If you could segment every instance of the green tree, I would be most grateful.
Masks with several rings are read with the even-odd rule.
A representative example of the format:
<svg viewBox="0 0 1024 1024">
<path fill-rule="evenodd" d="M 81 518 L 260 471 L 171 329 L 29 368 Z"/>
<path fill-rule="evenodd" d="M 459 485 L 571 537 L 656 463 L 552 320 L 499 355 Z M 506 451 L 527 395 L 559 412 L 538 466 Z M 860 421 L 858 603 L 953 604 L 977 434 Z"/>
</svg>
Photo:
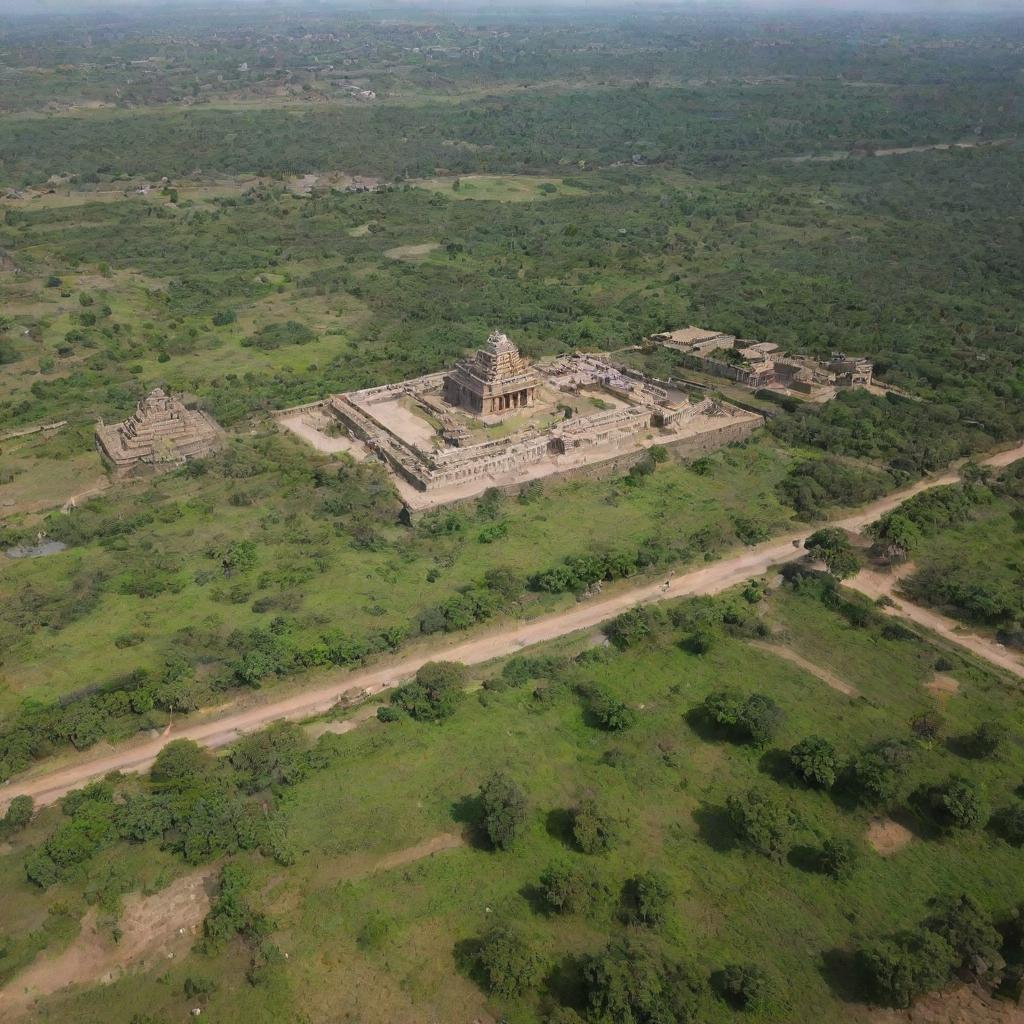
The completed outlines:
<svg viewBox="0 0 1024 1024">
<path fill-rule="evenodd" d="M 959 959 L 957 968 L 980 977 L 1000 971 L 1004 965 L 1000 950 L 1003 944 L 1003 937 L 993 924 L 991 914 L 981 908 L 977 902 L 966 895 L 938 902 L 935 913 L 925 922 L 928 928 L 945 939 Z"/>
<path fill-rule="evenodd" d="M 858 847 L 851 841 L 841 837 L 825 839 L 819 854 L 818 863 L 819 870 L 838 881 L 848 880 L 856 870 L 859 857 Z"/>
<path fill-rule="evenodd" d="M 804 546 L 813 557 L 824 562 L 830 574 L 837 579 L 842 580 L 856 575 L 860 568 L 860 561 L 846 534 L 842 530 L 835 528 L 825 528 L 815 532 L 805 540 Z"/>
<path fill-rule="evenodd" d="M 758 966 L 751 964 L 733 964 L 727 966 L 712 976 L 712 985 L 719 995 L 737 1009 L 750 1010 L 762 1003 L 769 994 L 770 984 L 767 974 Z"/>
<path fill-rule="evenodd" d="M 291 722 L 275 722 L 266 728 L 242 739 L 233 747 L 229 755 L 230 763 L 237 773 L 241 787 L 250 793 L 276 785 L 290 785 L 302 780 L 309 771 L 308 749 L 309 743 L 306 733 L 299 724 Z"/>
<path fill-rule="evenodd" d="M 419 721 L 441 721 L 451 716 L 463 698 L 468 675 L 465 665 L 455 662 L 439 661 L 425 663 L 417 672 L 414 681 L 392 692 L 391 702 Z"/>
<path fill-rule="evenodd" d="M 953 775 L 943 783 L 920 788 L 915 795 L 915 802 L 923 812 L 931 818 L 939 828 L 947 832 L 975 830 L 980 828 L 987 819 L 987 814 L 984 794 L 980 785 L 972 780 Z"/>
<path fill-rule="evenodd" d="M 617 822 L 609 815 L 601 811 L 594 798 L 588 797 L 581 800 L 572 813 L 572 832 L 574 840 L 581 851 L 588 854 L 595 854 L 607 852 L 615 841 L 617 834 Z"/>
<path fill-rule="evenodd" d="M 779 863 L 784 861 L 790 847 L 793 830 L 793 816 L 789 808 L 763 790 L 755 788 L 741 796 L 731 795 L 727 801 L 727 809 L 730 820 L 739 839 L 753 850 Z"/>
<path fill-rule="evenodd" d="M 623 731 L 633 726 L 636 720 L 636 713 L 623 702 L 603 689 L 595 688 L 592 692 L 590 698 L 590 708 L 596 720 L 603 729 L 610 731 Z"/>
<path fill-rule="evenodd" d="M 905 933 L 872 944 L 858 951 L 857 962 L 862 973 L 867 991 L 875 1002 L 900 1008 L 908 1007 L 917 996 L 941 987 L 948 981 L 957 961 L 957 954 L 943 937 L 927 929 L 922 929 L 916 932 Z"/>
<path fill-rule="evenodd" d="M 831 742 L 819 736 L 809 736 L 791 748 L 790 755 L 791 762 L 799 775 L 809 785 L 829 790 L 835 783 L 839 769 L 839 759 L 835 748 Z"/>
<path fill-rule="evenodd" d="M 519 931 L 507 925 L 495 925 L 481 939 L 477 960 L 490 992 L 502 998 L 511 999 L 522 995 L 539 984 L 545 965 L 544 959 L 533 948 Z"/>
<path fill-rule="evenodd" d="M 659 927 L 666 919 L 672 896 L 672 892 L 667 878 L 661 873 L 653 870 L 640 873 L 627 880 L 623 885 L 622 901 L 623 915 L 627 921 L 649 927 Z"/>
<path fill-rule="evenodd" d="M 213 762 L 209 753 L 192 740 L 178 739 L 170 742 L 160 750 L 150 770 L 150 778 L 156 790 L 179 792 L 190 789 L 197 783 L 205 781 L 212 769 Z"/>
<path fill-rule="evenodd" d="M 887 514 L 877 521 L 868 526 L 867 531 L 890 563 L 904 562 L 917 547 L 921 540 L 921 531 L 913 520 L 896 510 Z"/>
<path fill-rule="evenodd" d="M 851 766 L 850 778 L 854 790 L 863 802 L 876 805 L 886 803 L 895 798 L 912 758 L 911 751 L 900 741 L 890 740 L 882 743 L 855 758 Z"/>
<path fill-rule="evenodd" d="M 701 985 L 687 970 L 631 938 L 614 940 L 601 952 L 587 959 L 582 970 L 589 1008 L 588 1019 L 593 1024 L 694 1024 L 698 1019 Z"/>
<path fill-rule="evenodd" d="M 480 788 L 483 827 L 492 845 L 499 850 L 511 848 L 527 819 L 527 800 L 525 792 L 503 772 L 496 771 L 483 782 Z"/>
<path fill-rule="evenodd" d="M 22 829 L 28 824 L 32 817 L 34 809 L 34 803 L 32 797 L 27 795 L 20 795 L 13 798 L 8 806 L 1 823 L 3 832 L 10 833 Z"/>
<path fill-rule="evenodd" d="M 569 914 L 586 912 L 596 901 L 607 894 L 605 888 L 595 876 L 585 868 L 565 862 L 559 862 L 548 866 L 540 876 L 539 885 L 541 895 L 546 905 L 555 912 Z"/>
<path fill-rule="evenodd" d="M 1008 739 L 1009 731 L 1003 723 L 991 721 L 987 721 L 980 724 L 968 738 L 968 747 L 973 757 L 982 759 L 994 758 Z"/>
</svg>

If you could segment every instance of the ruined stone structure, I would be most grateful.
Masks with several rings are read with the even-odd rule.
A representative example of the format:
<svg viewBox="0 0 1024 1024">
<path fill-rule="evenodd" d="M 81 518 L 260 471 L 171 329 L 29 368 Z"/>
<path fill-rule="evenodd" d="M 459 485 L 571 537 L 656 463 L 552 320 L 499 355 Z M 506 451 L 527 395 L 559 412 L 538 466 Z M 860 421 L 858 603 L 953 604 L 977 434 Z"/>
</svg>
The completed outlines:
<svg viewBox="0 0 1024 1024">
<path fill-rule="evenodd" d="M 189 459 L 205 456 L 218 446 L 221 434 L 217 424 L 203 412 L 188 409 L 177 399 L 157 388 L 139 402 L 133 415 L 121 423 L 109 425 L 98 422 L 95 432 L 96 446 L 118 473 L 125 474 L 145 466 L 170 467 L 181 464 Z"/>
<path fill-rule="evenodd" d="M 445 378 L 444 393 L 449 402 L 480 415 L 499 415 L 510 410 L 533 406 L 538 382 L 536 376 L 525 364 L 517 348 L 504 333 L 494 331 L 488 338 L 486 343 L 471 359 L 459 362 Z"/>
<path fill-rule="evenodd" d="M 567 355 L 527 369 L 513 343 L 497 332 L 473 358 L 460 363 L 451 371 L 333 396 L 321 408 L 342 424 L 359 450 L 384 462 L 393 471 L 401 498 L 411 512 L 466 499 L 490 487 L 511 488 L 550 475 L 574 475 L 601 465 L 628 466 L 654 444 L 689 452 L 710 450 L 746 437 L 763 422 L 763 417 L 711 399 L 696 402 L 670 385 L 592 354 Z M 499 428 L 501 414 L 515 409 L 530 411 L 522 428 L 503 435 Z"/>
<path fill-rule="evenodd" d="M 833 398 L 837 388 L 869 387 L 872 383 L 873 364 L 864 357 L 848 357 L 842 353 L 833 353 L 828 361 L 797 355 L 782 355 L 776 343 L 738 339 L 734 336 L 692 327 L 651 336 L 650 340 L 681 353 L 684 365 L 731 380 L 752 389 L 777 387 L 819 398 Z"/>
</svg>

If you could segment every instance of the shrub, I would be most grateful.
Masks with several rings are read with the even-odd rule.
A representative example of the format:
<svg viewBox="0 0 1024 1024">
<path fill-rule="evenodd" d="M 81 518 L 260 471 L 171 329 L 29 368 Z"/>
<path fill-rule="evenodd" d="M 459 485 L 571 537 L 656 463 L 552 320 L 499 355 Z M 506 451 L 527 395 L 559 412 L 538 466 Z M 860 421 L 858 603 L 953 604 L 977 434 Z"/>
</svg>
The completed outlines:
<svg viewBox="0 0 1024 1024">
<path fill-rule="evenodd" d="M 852 787 L 862 801 L 866 803 L 879 804 L 890 801 L 896 796 L 901 782 L 909 766 L 912 756 L 906 745 L 897 741 L 886 741 L 857 757 L 851 765 L 850 776 Z"/>
<path fill-rule="evenodd" d="M 793 829 L 793 816 L 788 808 L 761 789 L 752 789 L 742 796 L 730 796 L 727 801 L 728 815 L 738 838 L 754 851 L 779 863 L 784 860 L 790 846 Z"/>
<path fill-rule="evenodd" d="M 519 931 L 503 925 L 497 925 L 483 936 L 477 956 L 477 961 L 491 993 L 505 999 L 514 998 L 535 987 L 540 981 L 544 967 L 544 960 L 530 945 Z"/>
<path fill-rule="evenodd" d="M 763 970 L 753 964 L 733 964 L 725 967 L 712 977 L 712 985 L 719 995 L 737 1009 L 745 1010 L 752 1009 L 765 999 L 770 989 L 768 977 Z"/>
<path fill-rule="evenodd" d="M 302 780 L 309 771 L 308 749 L 310 744 L 302 726 L 292 722 L 274 722 L 265 729 L 244 738 L 233 747 L 229 755 L 229 761 L 238 774 L 240 785 L 250 793 L 276 785 L 290 785 Z"/>
<path fill-rule="evenodd" d="M 595 689 L 590 696 L 590 709 L 601 728 L 610 731 L 623 731 L 634 725 L 636 721 L 636 713 L 620 700 L 614 697 L 605 690 Z"/>
<path fill-rule="evenodd" d="M 390 723 L 400 720 L 400 714 L 395 707 L 388 705 L 381 705 L 376 712 L 376 716 L 379 721 L 385 723 Z"/>
<path fill-rule="evenodd" d="M 586 912 L 598 899 L 607 894 L 605 887 L 587 869 L 562 862 L 550 865 L 540 876 L 539 885 L 541 895 L 546 905 L 555 912 L 569 914 Z"/>
<path fill-rule="evenodd" d="M 927 929 L 923 929 L 880 941 L 858 951 L 857 963 L 864 979 L 866 990 L 874 1001 L 899 1008 L 907 1008 L 917 996 L 941 987 L 947 982 L 957 961 L 956 953 L 943 937 Z"/>
<path fill-rule="evenodd" d="M 527 819 L 527 798 L 523 790 L 505 774 L 499 771 L 492 774 L 480 787 L 480 795 L 484 829 L 492 845 L 502 850 L 510 848 Z"/>
<path fill-rule="evenodd" d="M 973 830 L 980 828 L 987 818 L 983 792 L 977 782 L 953 775 L 943 783 L 919 788 L 914 795 L 914 801 L 920 811 L 927 816 L 941 829 L 946 832 Z"/>
<path fill-rule="evenodd" d="M 418 670 L 414 682 L 392 691 L 391 702 L 416 719 L 422 721 L 440 721 L 451 716 L 464 695 L 464 689 L 468 679 L 468 672 L 463 664 L 455 662 L 438 661 L 426 663 Z"/>
<path fill-rule="evenodd" d="M 827 740 L 817 736 L 809 736 L 791 748 L 790 755 L 791 762 L 802 780 L 812 786 L 829 789 L 834 785 L 839 771 L 839 759 L 834 746 Z"/>
<path fill-rule="evenodd" d="M 572 832 L 574 840 L 581 851 L 588 854 L 604 853 L 610 849 L 616 838 L 617 824 L 611 816 L 602 813 L 593 798 L 584 798 L 572 812 Z"/>
<path fill-rule="evenodd" d="M 771 698 L 763 694 L 755 693 L 744 698 L 732 689 L 712 692 L 705 699 L 703 706 L 706 713 L 717 724 L 748 740 L 758 746 L 763 746 L 775 736 L 783 720 L 783 712 Z"/>
<path fill-rule="evenodd" d="M 934 914 L 926 922 L 927 927 L 946 941 L 959 959 L 957 965 L 959 969 L 981 977 L 1002 969 L 1004 963 L 1000 951 L 1004 939 L 995 927 L 990 914 L 984 910 L 969 896 L 962 895 L 939 903 Z"/>
<path fill-rule="evenodd" d="M 613 941 L 602 952 L 586 959 L 583 969 L 583 979 L 586 986 L 590 1020 L 597 1022 L 629 1022 L 633 1024 L 691 1024 L 698 1020 L 700 985 L 687 970 L 637 941 L 628 938 Z"/>
<path fill-rule="evenodd" d="M 1001 722 L 982 722 L 968 738 L 968 749 L 975 758 L 994 758 L 1009 737 L 1009 730 Z"/>
<path fill-rule="evenodd" d="M 2 820 L 2 832 L 9 833 L 22 829 L 28 824 L 32 817 L 34 809 L 34 803 L 32 797 L 27 795 L 20 795 L 13 798 L 9 804 Z"/>
<path fill-rule="evenodd" d="M 858 849 L 852 841 L 842 838 L 829 838 L 823 844 L 818 859 L 818 866 L 820 871 L 838 881 L 846 880 L 852 876 L 856 868 L 859 857 Z"/>
<path fill-rule="evenodd" d="M 647 871 L 628 879 L 623 886 L 622 899 L 623 916 L 627 922 L 655 928 L 665 922 L 672 894 L 667 878 L 659 872 Z"/>
</svg>

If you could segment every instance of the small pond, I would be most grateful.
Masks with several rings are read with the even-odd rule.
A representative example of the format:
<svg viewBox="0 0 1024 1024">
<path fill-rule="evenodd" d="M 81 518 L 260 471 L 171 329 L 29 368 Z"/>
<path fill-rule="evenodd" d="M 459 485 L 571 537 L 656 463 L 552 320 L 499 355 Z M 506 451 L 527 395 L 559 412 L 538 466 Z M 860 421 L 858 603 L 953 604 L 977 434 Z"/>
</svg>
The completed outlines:
<svg viewBox="0 0 1024 1024">
<path fill-rule="evenodd" d="M 43 541 L 34 545 L 20 545 L 8 549 L 4 552 L 7 557 L 15 559 L 40 557 L 58 553 L 66 549 L 67 545 L 59 541 Z"/>
</svg>

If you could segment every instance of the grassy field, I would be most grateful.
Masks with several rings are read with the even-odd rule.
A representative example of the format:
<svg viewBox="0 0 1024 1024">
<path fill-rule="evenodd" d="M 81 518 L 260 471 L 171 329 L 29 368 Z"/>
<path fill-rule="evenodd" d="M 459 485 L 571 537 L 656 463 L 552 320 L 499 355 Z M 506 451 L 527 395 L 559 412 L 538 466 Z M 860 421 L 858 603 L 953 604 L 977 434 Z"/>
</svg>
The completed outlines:
<svg viewBox="0 0 1024 1024">
<path fill-rule="evenodd" d="M 455 532 L 438 535 L 397 525 L 395 513 L 373 515 L 371 545 L 353 543 L 350 525 L 327 514 L 309 476 L 319 460 L 289 435 L 271 435 L 260 442 L 237 440 L 234 450 L 259 460 L 258 446 L 271 453 L 261 472 L 239 479 L 216 470 L 193 480 L 181 474 L 114 488 L 92 503 L 97 516 L 156 513 L 143 531 L 122 537 L 98 539 L 45 558 L 0 562 L 0 595 L 7 609 L 0 710 L 11 711 L 24 697 L 51 699 L 141 668 L 157 672 L 179 649 L 183 636 L 203 637 L 213 667 L 223 658 L 223 640 L 234 630 L 266 626 L 275 613 L 251 610 L 260 597 L 287 598 L 300 638 L 313 638 L 329 626 L 360 634 L 399 626 L 416 634 L 420 615 L 499 566 L 524 574 L 551 568 L 567 556 L 603 550 L 634 550 L 644 539 L 657 535 L 684 559 L 703 558 L 703 548 L 686 547 L 696 535 L 714 553 L 738 543 L 729 517 L 741 515 L 764 531 L 779 531 L 792 517 L 773 492 L 793 458 L 766 439 L 717 453 L 704 476 L 676 463 L 667 464 L 640 486 L 626 486 L 618 479 L 547 484 L 535 502 L 503 501 L 495 519 L 470 509 L 457 519 Z M 251 538 L 258 548 L 256 566 L 248 572 L 225 581 L 208 550 Z M 531 616 L 574 600 L 572 595 L 527 594 L 507 612 Z M 167 588 L 146 598 L 120 592 L 127 578 L 158 570 L 166 576 Z M 57 603 L 86 583 L 95 601 L 55 623 L 49 617 Z M 485 529 L 498 523 L 501 539 L 482 541 Z"/>
<path fill-rule="evenodd" d="M 180 994 L 186 976 L 220 979 L 203 1013 L 220 1022 L 319 1019 L 341 1005 L 352 1021 L 470 1020 L 489 1013 L 519 1024 L 540 1020 L 545 1007 L 579 998 L 575 959 L 629 928 L 618 923 L 613 900 L 585 916 L 550 916 L 539 909 L 535 887 L 541 871 L 554 859 L 591 863 L 613 891 L 639 869 L 657 868 L 669 879 L 672 894 L 667 922 L 642 939 L 706 974 L 730 962 L 753 962 L 768 972 L 774 995 L 746 1020 L 868 1020 L 868 1010 L 852 992 L 847 956 L 861 942 L 918 923 L 933 896 L 967 893 L 1000 915 L 1024 897 L 1016 850 L 982 831 L 939 840 L 894 802 L 891 812 L 912 829 L 909 843 L 889 858 L 878 855 L 864 840 L 873 811 L 795 785 L 779 767 L 782 750 L 812 732 L 832 739 L 844 758 L 881 739 L 908 737 L 911 717 L 937 705 L 929 688 L 940 652 L 918 639 L 885 639 L 876 626 L 856 628 L 813 596 L 783 588 L 759 607 L 778 644 L 857 686 L 862 696 L 852 700 L 784 659 L 737 636 L 724 636 L 703 656 L 681 648 L 678 631 L 666 624 L 648 641 L 624 653 L 601 647 L 553 677 L 520 688 L 471 696 L 444 725 L 369 723 L 346 737 L 329 737 L 333 764 L 277 798 L 299 858 L 289 869 L 255 858 L 257 904 L 275 919 L 273 939 L 289 959 L 255 987 L 244 980 L 246 954 L 239 943 L 213 958 L 199 953 L 128 976 L 104 988 L 46 1002 L 32 1019 L 108 1020 L 142 1012 L 173 1020 L 193 1004 Z M 949 672 L 959 689 L 941 697 L 946 741 L 915 745 L 914 766 L 902 790 L 957 772 L 981 781 L 994 808 L 1007 802 L 1024 768 L 1024 757 L 1016 741 L 993 763 L 957 756 L 954 739 L 990 717 L 1024 728 L 1014 687 L 954 658 Z M 387 855 L 464 829 L 479 781 L 499 767 L 524 784 L 531 803 L 525 832 L 511 852 L 495 853 L 474 842 L 387 870 L 373 870 Z M 546 959 L 546 978 L 537 997 L 490 1003 L 463 968 L 457 950 L 496 921 L 519 923 Z M 771 694 L 785 712 L 784 726 L 766 751 L 711 735 L 689 713 L 709 691 L 729 686 Z M 724 815 L 724 801 L 756 784 L 790 804 L 799 824 L 789 861 L 778 865 L 737 846 Z M 39 895 L 20 878 L 20 849 L 42 836 L 60 814 L 48 810 L 0 864 L 12 927 L 20 932 L 45 920 L 47 906 L 74 917 L 81 912 L 80 882 Z M 620 837 L 609 854 L 587 858 L 564 839 L 564 812 L 589 791 L 621 822 Z M 617 735 L 595 728 L 569 683 L 597 683 L 637 710 L 637 725 Z M 838 883 L 807 869 L 810 853 L 828 836 L 848 836 L 862 852 L 854 878 Z M 184 866 L 117 847 L 88 865 L 88 876 L 99 877 L 120 857 L 133 884 L 172 879 Z M 707 995 L 701 1020 L 733 1020 L 733 1010 Z M 561 642 L 547 652 L 573 655 L 590 646 L 586 639 Z"/>
</svg>

